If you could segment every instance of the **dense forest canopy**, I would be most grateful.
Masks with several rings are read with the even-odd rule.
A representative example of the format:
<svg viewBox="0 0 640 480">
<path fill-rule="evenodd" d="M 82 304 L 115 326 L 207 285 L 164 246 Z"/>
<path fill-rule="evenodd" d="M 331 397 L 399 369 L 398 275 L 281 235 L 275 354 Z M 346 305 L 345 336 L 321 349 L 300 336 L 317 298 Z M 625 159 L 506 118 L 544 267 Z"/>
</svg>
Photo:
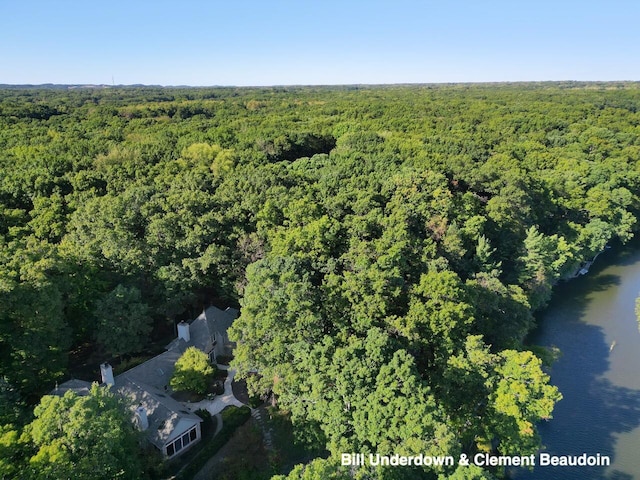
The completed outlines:
<svg viewBox="0 0 640 480">
<path fill-rule="evenodd" d="M 543 372 L 540 360 L 522 344 L 534 323 L 532 312 L 546 304 L 556 281 L 569 277 L 611 241 L 628 241 L 638 229 L 640 175 L 640 85 L 581 83 L 533 84 L 170 89 L 152 88 L 1 89 L 0 97 L 0 425 L 11 436 L 30 419 L 8 404 L 33 404 L 68 373 L 70 352 L 87 344 L 108 358 L 142 351 L 181 315 L 189 315 L 211 300 L 241 305 L 241 315 L 230 332 L 237 345 L 234 364 L 254 395 L 270 396 L 279 407 L 290 412 L 296 428 L 319 441 L 334 455 L 344 452 L 456 455 L 492 449 L 504 454 L 527 454 L 539 448 L 535 422 L 550 415 L 560 395 Z M 377 469 L 379 478 L 443 478 L 488 478 L 488 472 L 435 470 Z M 341 475 L 338 467 L 316 464 L 315 468 Z"/>
</svg>

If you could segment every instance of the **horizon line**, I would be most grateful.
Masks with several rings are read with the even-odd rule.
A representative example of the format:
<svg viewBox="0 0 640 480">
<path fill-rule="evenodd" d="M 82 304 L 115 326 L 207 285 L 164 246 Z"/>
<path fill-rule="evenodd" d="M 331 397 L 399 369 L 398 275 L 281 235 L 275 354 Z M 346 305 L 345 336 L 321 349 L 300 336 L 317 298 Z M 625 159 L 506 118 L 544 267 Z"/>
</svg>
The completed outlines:
<svg viewBox="0 0 640 480">
<path fill-rule="evenodd" d="M 22 88 L 57 87 L 90 88 L 123 88 L 142 87 L 165 88 L 280 88 L 303 87 L 343 87 L 364 86 L 371 87 L 394 86 L 410 86 L 433 85 L 442 86 L 463 85 L 538 84 L 580 83 L 589 84 L 619 84 L 640 83 L 640 80 L 621 79 L 617 80 L 579 80 L 565 79 L 563 80 L 503 80 L 481 81 L 460 81 L 418 82 L 394 82 L 372 83 L 361 82 L 349 83 L 329 83 L 323 84 L 303 83 L 250 85 L 216 84 L 209 85 L 201 84 L 162 84 L 142 83 L 120 84 L 96 83 L 0 83 L 0 88 Z"/>
</svg>

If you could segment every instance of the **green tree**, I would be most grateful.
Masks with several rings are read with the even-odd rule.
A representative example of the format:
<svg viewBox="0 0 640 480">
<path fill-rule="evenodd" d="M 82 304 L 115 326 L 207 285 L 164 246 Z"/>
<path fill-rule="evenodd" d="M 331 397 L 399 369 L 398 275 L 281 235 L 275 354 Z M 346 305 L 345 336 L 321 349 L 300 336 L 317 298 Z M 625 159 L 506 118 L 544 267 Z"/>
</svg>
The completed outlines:
<svg viewBox="0 0 640 480">
<path fill-rule="evenodd" d="M 476 263 L 476 269 L 480 272 L 490 274 L 495 277 L 498 277 L 501 272 L 501 262 L 497 262 L 493 260 L 496 250 L 492 248 L 490 242 L 483 234 L 478 237 L 478 243 L 476 247 L 475 257 Z"/>
<path fill-rule="evenodd" d="M 94 384 L 87 396 L 80 396 L 70 391 L 62 397 L 45 395 L 34 410 L 35 419 L 26 427 L 23 435 L 25 439 L 33 448 L 34 453 L 29 460 L 25 478 L 30 478 L 35 480 L 72 478 L 79 479 L 111 478 L 136 479 L 143 477 L 138 444 L 138 435 L 134 428 L 129 414 L 117 396 L 108 389 Z"/>
<path fill-rule="evenodd" d="M 195 163 L 211 163 L 222 150 L 220 146 L 216 145 L 211 145 L 207 143 L 193 143 L 181 151 L 181 156 L 183 159 L 191 161 Z"/>
<path fill-rule="evenodd" d="M 118 286 L 97 302 L 94 314 L 97 321 L 96 339 L 108 351 L 114 355 L 120 355 L 141 350 L 147 342 L 151 327 L 151 319 L 148 305 L 142 299 L 140 291 L 134 287 L 127 287 L 120 284 Z"/>
<path fill-rule="evenodd" d="M 528 455 L 536 452 L 539 447 L 539 438 L 535 424 L 539 421 L 550 419 L 555 403 L 563 398 L 556 387 L 548 384 L 549 377 L 541 370 L 541 360 L 529 351 L 505 350 L 498 355 L 499 360 L 495 370 L 496 375 L 493 390 L 490 396 L 490 411 L 487 416 L 487 424 L 500 440 L 499 450 L 506 455 Z"/>
<path fill-rule="evenodd" d="M 215 370 L 210 364 L 207 355 L 196 347 L 188 347 L 175 364 L 175 370 L 170 382 L 171 388 L 175 390 L 182 390 L 191 391 L 200 394 L 205 393 L 208 387 Z"/>
<path fill-rule="evenodd" d="M 311 345 L 322 339 L 323 332 L 330 328 L 329 324 L 324 324 L 315 301 L 317 294 L 311 282 L 309 273 L 305 271 L 305 262 L 299 258 L 283 257 L 269 257 L 250 265 L 247 269 L 248 284 L 245 289 L 240 318 L 233 324 L 229 331 L 230 339 L 237 342 L 233 363 L 238 369 L 240 378 L 245 377 L 251 394 L 265 395 L 274 389 L 274 385 L 281 380 L 293 369 L 295 361 L 294 350 L 290 347 L 295 344 L 304 345 Z M 259 370 L 259 375 L 251 375 L 250 371 Z"/>
<path fill-rule="evenodd" d="M 350 480 L 352 477 L 347 468 L 339 466 L 333 459 L 322 459 L 318 458 L 305 465 L 300 464 L 295 466 L 291 472 L 287 475 L 278 475 L 271 477 L 271 480 Z"/>
<path fill-rule="evenodd" d="M 520 280 L 529 290 L 532 307 L 537 308 L 543 305 L 549 300 L 551 293 L 551 287 L 564 271 L 564 268 L 573 257 L 573 249 L 564 238 L 557 235 L 546 236 L 540 232 L 536 226 L 532 226 L 526 232 L 524 243 L 526 254 L 519 259 L 522 264 Z"/>
<path fill-rule="evenodd" d="M 25 406 L 18 391 L 11 385 L 5 377 L 0 377 L 0 425 L 6 424 L 17 423 L 21 416 L 23 415 Z"/>
<path fill-rule="evenodd" d="M 430 271 L 421 276 L 419 285 L 414 287 L 414 294 L 407 314 L 394 322 L 393 326 L 401 336 L 407 339 L 411 350 L 414 354 L 419 366 L 428 368 L 442 367 L 450 355 L 462 345 L 465 335 L 473 321 L 473 310 L 469 304 L 465 289 L 458 276 L 453 271 Z"/>
<path fill-rule="evenodd" d="M 463 353 L 450 357 L 443 383 L 448 388 L 443 398 L 448 410 L 455 412 L 454 425 L 466 451 L 473 452 L 495 439 L 500 441 L 498 448 L 502 454 L 523 455 L 535 453 L 539 446 L 539 438 L 535 424 L 542 419 L 550 419 L 555 403 L 562 398 L 557 388 L 549 384 L 549 377 L 541 370 L 541 362 L 531 351 L 504 350 L 497 354 L 490 353 L 481 336 L 468 336 Z"/>
<path fill-rule="evenodd" d="M 25 453 L 26 448 L 20 437 L 20 432 L 12 425 L 0 425 L 0 478 L 7 479 L 19 478 L 19 473 L 24 471 L 24 467 L 26 462 Z"/>
<path fill-rule="evenodd" d="M 0 330 L 0 374 L 27 399 L 33 395 L 38 395 L 52 387 L 54 380 L 60 377 L 66 368 L 67 351 L 71 343 L 71 337 L 64 313 L 64 299 L 61 287 L 65 280 L 59 273 L 59 260 L 52 246 L 29 237 L 21 241 L 14 241 L 7 245 L 0 240 Z"/>
<path fill-rule="evenodd" d="M 480 467 L 472 464 L 466 466 L 458 466 L 454 473 L 448 476 L 444 475 L 440 475 L 437 480 L 494 480 L 495 477 Z"/>
</svg>

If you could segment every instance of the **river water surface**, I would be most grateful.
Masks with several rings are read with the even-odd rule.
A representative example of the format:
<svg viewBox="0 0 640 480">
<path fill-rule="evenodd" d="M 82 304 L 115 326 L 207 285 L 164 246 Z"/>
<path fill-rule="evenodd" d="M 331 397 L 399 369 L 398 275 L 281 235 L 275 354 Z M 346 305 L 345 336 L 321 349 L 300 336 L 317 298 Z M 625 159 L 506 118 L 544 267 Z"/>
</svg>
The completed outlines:
<svg viewBox="0 0 640 480">
<path fill-rule="evenodd" d="M 552 383 L 560 389 L 564 398 L 557 404 L 551 421 L 541 424 L 539 429 L 546 452 L 557 455 L 601 454 L 611 456 L 611 467 L 538 467 L 532 472 L 512 472 L 515 479 L 583 480 L 619 480 L 640 479 L 640 335 L 634 311 L 635 301 L 640 292 L 640 243 L 634 242 L 633 248 L 609 250 L 599 256 L 588 275 L 557 286 L 554 290 L 554 297 L 548 308 L 539 317 L 539 327 L 531 339 L 532 343 L 560 348 L 561 356 L 550 369 Z"/>
</svg>

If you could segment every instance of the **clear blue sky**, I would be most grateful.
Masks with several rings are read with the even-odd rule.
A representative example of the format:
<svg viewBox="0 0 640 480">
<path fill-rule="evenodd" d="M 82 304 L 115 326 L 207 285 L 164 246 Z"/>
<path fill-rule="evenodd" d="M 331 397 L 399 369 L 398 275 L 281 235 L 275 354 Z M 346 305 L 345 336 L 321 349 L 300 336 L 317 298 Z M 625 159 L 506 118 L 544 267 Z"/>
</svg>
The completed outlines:
<svg viewBox="0 0 640 480">
<path fill-rule="evenodd" d="M 136 1 L 0 0 L 0 83 L 111 83 L 113 78 L 116 84 L 209 85 L 258 85 L 447 82 L 553 80 L 640 80 L 640 0 L 576 1 L 519 0 L 385 1 L 316 0 Z"/>
</svg>

